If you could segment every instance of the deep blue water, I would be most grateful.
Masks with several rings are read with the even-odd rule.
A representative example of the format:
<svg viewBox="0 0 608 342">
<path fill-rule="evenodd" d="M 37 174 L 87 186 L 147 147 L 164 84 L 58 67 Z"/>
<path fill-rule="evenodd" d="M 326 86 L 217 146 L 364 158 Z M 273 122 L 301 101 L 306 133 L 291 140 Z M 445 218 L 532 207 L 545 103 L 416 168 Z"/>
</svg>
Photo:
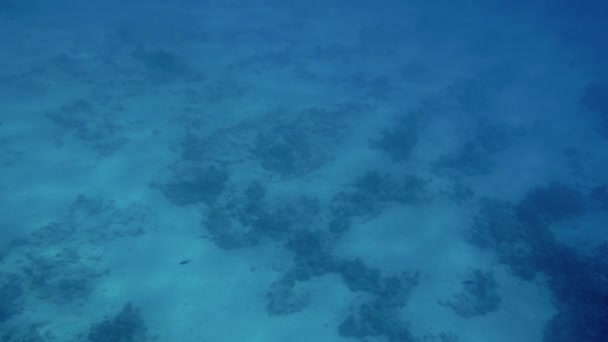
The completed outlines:
<svg viewBox="0 0 608 342">
<path fill-rule="evenodd" d="M 608 3 L 604 1 L 529 0 L 339 1 L 217 0 L 82 1 L 0 0 L 0 342 L 77 341 L 105 342 L 154 341 L 216 342 L 223 341 L 508 342 L 512 341 L 585 342 L 608 341 Z"/>
</svg>

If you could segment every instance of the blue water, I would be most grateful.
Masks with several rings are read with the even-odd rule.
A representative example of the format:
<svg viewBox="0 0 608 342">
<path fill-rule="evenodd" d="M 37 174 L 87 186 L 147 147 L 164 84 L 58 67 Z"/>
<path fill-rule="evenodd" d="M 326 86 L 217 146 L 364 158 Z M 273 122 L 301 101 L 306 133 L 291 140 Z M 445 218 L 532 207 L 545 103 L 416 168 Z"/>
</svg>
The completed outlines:
<svg viewBox="0 0 608 342">
<path fill-rule="evenodd" d="M 0 342 L 67 341 L 117 342 L 314 341 L 419 342 L 608 341 L 608 11 L 606 1 L 530 0 L 341 1 L 215 0 L 84 1 L 0 0 Z"/>
</svg>

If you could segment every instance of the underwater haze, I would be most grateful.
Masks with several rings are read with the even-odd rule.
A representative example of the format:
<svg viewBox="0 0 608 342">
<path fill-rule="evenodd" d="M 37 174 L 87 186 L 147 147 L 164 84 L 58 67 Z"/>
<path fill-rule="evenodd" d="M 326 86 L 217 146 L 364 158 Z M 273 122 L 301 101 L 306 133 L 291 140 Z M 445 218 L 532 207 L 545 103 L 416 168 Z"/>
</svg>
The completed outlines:
<svg viewBox="0 0 608 342">
<path fill-rule="evenodd" d="M 608 342 L 608 1 L 536 0 L 307 0 L 159 0 L 137 1 L 0 0 L 0 342 L 538 342 Z"/>
</svg>

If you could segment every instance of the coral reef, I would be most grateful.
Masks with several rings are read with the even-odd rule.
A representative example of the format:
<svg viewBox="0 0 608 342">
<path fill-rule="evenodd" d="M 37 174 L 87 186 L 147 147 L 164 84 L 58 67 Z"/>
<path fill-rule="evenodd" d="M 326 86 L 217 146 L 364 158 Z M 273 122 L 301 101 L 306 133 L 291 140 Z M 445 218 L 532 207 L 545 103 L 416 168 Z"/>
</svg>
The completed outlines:
<svg viewBox="0 0 608 342">
<path fill-rule="evenodd" d="M 394 162 L 401 162 L 405 161 L 409 158 L 419 139 L 420 130 L 421 126 L 420 121 L 416 115 L 405 115 L 398 118 L 395 124 L 390 125 L 390 128 L 383 130 L 379 139 L 374 139 L 370 140 L 370 145 L 372 148 L 380 150 L 387 154 Z"/>
<path fill-rule="evenodd" d="M 267 303 L 266 310 L 269 314 L 277 316 L 294 314 L 305 308 L 310 303 L 311 297 L 306 293 L 301 293 L 303 294 L 296 293 L 295 283 L 293 280 L 286 278 L 282 278 L 273 283 L 266 294 L 266 299 Z"/>
<path fill-rule="evenodd" d="M 462 283 L 462 291 L 454 295 L 451 299 L 438 302 L 442 305 L 451 308 L 457 315 L 465 318 L 469 318 L 477 316 L 482 316 L 495 311 L 499 308 L 501 302 L 501 298 L 497 292 L 498 284 L 494 277 L 492 272 L 479 269 L 475 269 L 470 272 Z"/>
<path fill-rule="evenodd" d="M 120 124 L 117 118 L 108 114 L 89 101 L 85 100 L 78 100 L 66 104 L 55 110 L 49 111 L 46 115 L 49 120 L 59 128 L 55 138 L 59 143 L 65 136 L 71 136 L 82 143 L 89 148 L 96 152 L 99 157 L 106 157 L 112 155 L 130 141 L 123 133 L 123 129 Z"/>
<path fill-rule="evenodd" d="M 133 59 L 139 63 L 143 68 L 147 76 L 152 80 L 160 82 L 166 82 L 181 78 L 193 72 L 190 66 L 185 62 L 183 58 L 179 56 L 174 52 L 164 49 L 147 49 L 138 45 L 132 54 Z"/>
<path fill-rule="evenodd" d="M 530 190 L 522 200 L 518 204 L 516 208 L 518 218 L 523 222 L 530 225 L 540 225 L 551 224 L 566 219 L 574 218 L 583 214 L 585 210 L 585 200 L 582 192 L 570 186 L 558 182 L 554 182 L 545 187 L 538 187 Z"/>
<path fill-rule="evenodd" d="M 357 258 L 353 260 L 345 260 L 340 262 L 337 266 L 337 270 L 341 276 L 344 283 L 348 288 L 349 290 L 354 292 L 359 291 L 374 293 L 378 292 L 381 287 L 381 272 L 379 268 L 370 268 L 364 264 L 362 260 Z"/>
<path fill-rule="evenodd" d="M 377 301 L 372 301 L 363 304 L 354 312 L 349 315 L 338 327 L 339 334 L 344 337 L 350 337 L 362 340 L 372 337 L 385 337 L 388 342 L 414 342 L 415 340 L 409 329 L 409 325 L 405 321 L 400 318 L 400 313 L 396 308 L 388 307 L 381 302 Z"/>
<path fill-rule="evenodd" d="M 494 250 L 499 261 L 507 266 L 513 274 L 524 279 L 533 279 L 547 259 L 547 251 L 552 250 L 555 244 L 552 234 L 542 226 L 528 226 L 519 220 L 515 208 L 511 204 L 494 200 L 485 199 L 481 203 L 480 209 L 471 227 L 465 234 L 468 241 L 480 247 Z"/>
<path fill-rule="evenodd" d="M 12 274 L 0 274 L 0 323 L 6 321 L 15 315 L 21 312 L 21 306 L 19 303 L 19 298 L 23 292 L 23 287 L 21 283 L 21 280 L 18 275 Z"/>
<path fill-rule="evenodd" d="M 180 170 L 175 171 L 172 179 L 164 184 L 153 184 L 153 186 L 159 189 L 170 202 L 178 206 L 184 206 L 201 203 L 210 205 L 214 203 L 224 189 L 228 180 L 228 172 L 223 168 L 211 166 L 203 168 L 198 167 Z"/>
<path fill-rule="evenodd" d="M 295 280 L 301 281 L 305 281 L 311 278 L 323 275 L 334 270 L 335 262 L 330 254 L 323 235 L 320 231 L 307 231 L 301 230 L 294 233 L 290 239 L 286 242 L 286 248 L 293 253 L 294 267 L 287 274 Z"/>
<path fill-rule="evenodd" d="M 608 138 L 608 85 L 604 83 L 593 82 L 587 85 L 580 100 L 581 105 L 592 112 L 596 113 L 599 118 L 599 125 L 598 130 L 600 134 L 606 138 Z"/>
<path fill-rule="evenodd" d="M 256 137 L 252 151 L 253 155 L 259 160 L 262 167 L 267 170 L 278 173 L 283 176 L 291 176 L 299 174 L 315 168 L 319 165 L 319 160 L 308 141 L 308 139 L 301 128 L 294 125 L 276 127 L 268 132 L 259 133 Z"/>
<path fill-rule="evenodd" d="M 141 342 L 148 341 L 147 328 L 139 308 L 135 307 L 130 303 L 127 303 L 115 317 L 106 319 L 101 322 L 93 324 L 90 328 L 87 337 L 87 341 L 94 342 Z"/>
<path fill-rule="evenodd" d="M 499 262 L 507 266 L 515 275 L 528 280 L 533 279 L 536 274 L 541 273 L 546 277 L 548 286 L 552 293 L 554 304 L 558 312 L 545 328 L 544 341 L 555 342 L 578 340 L 585 341 L 603 341 L 608 333 L 608 313 L 606 302 L 608 295 L 608 282 L 605 276 L 608 272 L 608 247 L 602 245 L 591 255 L 586 255 L 579 251 L 556 242 L 548 226 L 555 221 L 579 215 L 584 208 L 578 200 L 580 193 L 562 185 L 554 185 L 554 187 L 534 189 L 516 205 L 494 200 L 485 200 L 472 227 L 467 234 L 469 241 L 480 247 L 489 248 L 495 251 Z M 574 200 L 557 198 L 557 204 L 551 203 L 546 206 L 537 202 L 553 191 L 560 196 L 574 194 Z M 525 215 L 520 214 L 526 208 Z M 528 211 L 534 215 L 528 217 Z"/>
<path fill-rule="evenodd" d="M 359 217 L 366 218 L 370 218 L 376 216 L 390 203 L 399 203 L 413 205 L 419 205 L 427 202 L 430 198 L 426 188 L 427 182 L 425 180 L 413 175 L 406 175 L 401 181 L 394 178 L 388 174 L 375 171 L 369 171 L 358 178 L 349 186 L 335 195 L 332 200 L 330 211 L 335 220 L 346 220 Z"/>
<path fill-rule="evenodd" d="M 456 151 L 442 154 L 432 165 L 433 172 L 441 176 L 446 176 L 454 178 L 477 176 L 490 174 L 493 170 L 495 166 L 494 158 L 496 154 L 504 150 L 510 145 L 512 138 L 512 134 L 506 127 L 502 127 L 496 124 L 484 122 L 476 126 L 473 138 L 466 140 Z"/>
</svg>

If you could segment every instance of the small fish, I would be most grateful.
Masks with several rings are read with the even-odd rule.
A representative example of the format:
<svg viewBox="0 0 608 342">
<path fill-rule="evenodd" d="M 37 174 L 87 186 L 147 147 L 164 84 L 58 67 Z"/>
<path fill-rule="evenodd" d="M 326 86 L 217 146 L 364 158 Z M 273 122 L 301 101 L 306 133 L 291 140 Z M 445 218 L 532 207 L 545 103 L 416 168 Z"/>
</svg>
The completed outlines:
<svg viewBox="0 0 608 342">
<path fill-rule="evenodd" d="M 181 265 L 185 265 L 189 263 L 190 261 L 190 259 L 185 259 L 187 260 L 183 260 L 178 263 Z"/>
</svg>

